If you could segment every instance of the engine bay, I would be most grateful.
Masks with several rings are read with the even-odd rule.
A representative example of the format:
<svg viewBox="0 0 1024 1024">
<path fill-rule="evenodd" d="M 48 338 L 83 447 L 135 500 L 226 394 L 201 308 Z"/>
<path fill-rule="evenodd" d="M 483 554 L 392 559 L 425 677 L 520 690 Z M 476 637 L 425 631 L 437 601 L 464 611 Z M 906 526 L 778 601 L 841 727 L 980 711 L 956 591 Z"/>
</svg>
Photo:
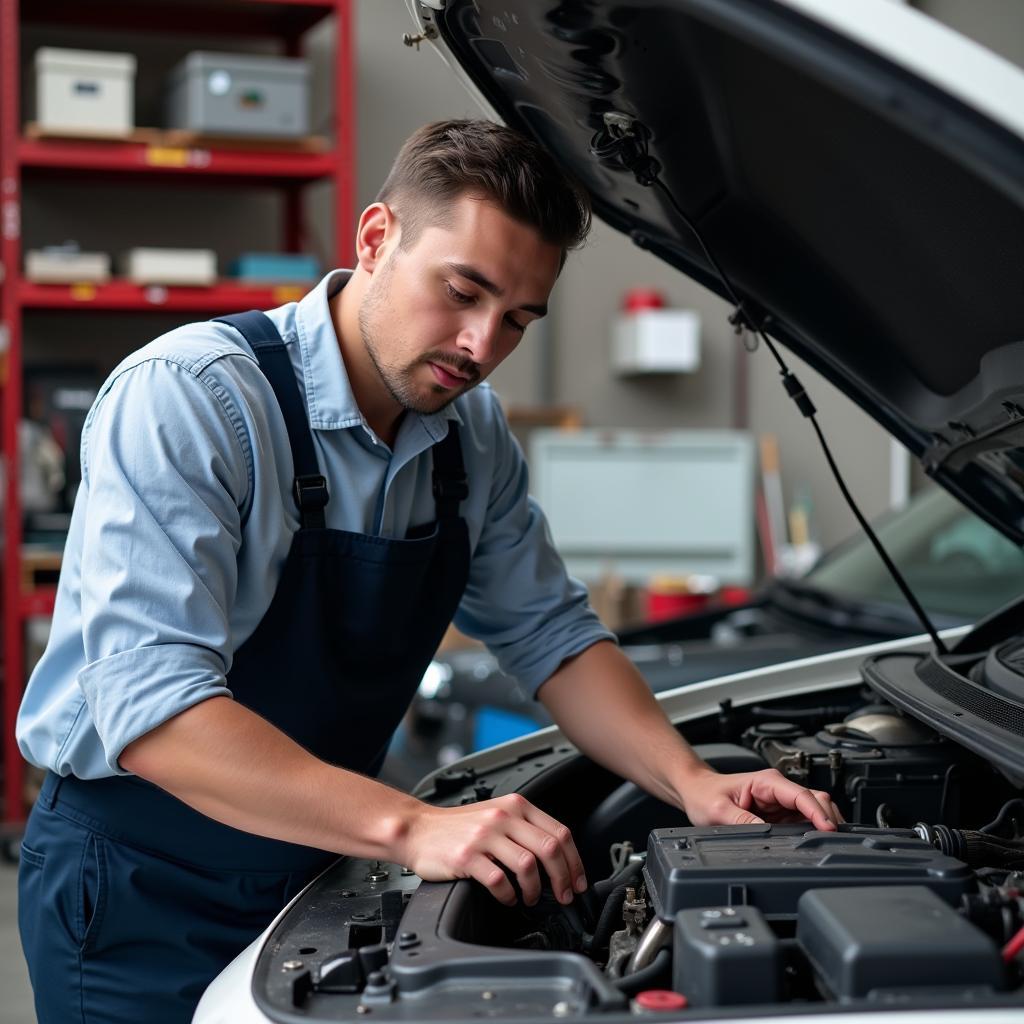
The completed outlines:
<svg viewBox="0 0 1024 1024">
<path fill-rule="evenodd" d="M 722 772 L 773 767 L 803 785 L 828 791 L 847 820 L 836 832 L 815 831 L 808 823 L 697 827 L 679 811 L 622 782 L 567 745 L 541 748 L 484 772 L 456 766 L 433 777 L 427 800 L 455 806 L 517 790 L 571 827 L 591 880 L 590 890 L 565 908 L 545 889 L 537 905 L 504 907 L 474 882 L 423 883 L 401 866 L 342 859 L 318 879 L 277 926 L 260 956 L 252 993 L 271 1020 L 336 1020 L 369 1013 L 380 1019 L 564 1018 L 659 1012 L 740 1017 L 784 1009 L 1024 1006 L 1024 978 L 1016 954 L 1024 941 L 1024 800 L 1017 785 L 990 762 L 881 699 L 876 689 L 861 685 L 819 694 L 736 707 L 724 700 L 713 715 L 686 724 L 685 734 L 705 761 Z"/>
</svg>

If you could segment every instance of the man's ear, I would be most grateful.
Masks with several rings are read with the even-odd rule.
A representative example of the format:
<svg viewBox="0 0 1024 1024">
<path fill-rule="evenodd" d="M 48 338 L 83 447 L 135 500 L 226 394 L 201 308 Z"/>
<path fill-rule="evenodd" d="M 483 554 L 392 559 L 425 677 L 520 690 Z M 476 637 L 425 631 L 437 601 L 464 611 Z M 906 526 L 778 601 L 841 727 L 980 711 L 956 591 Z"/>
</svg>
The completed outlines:
<svg viewBox="0 0 1024 1024">
<path fill-rule="evenodd" d="M 389 205 L 376 201 L 364 210 L 358 224 L 356 240 L 356 254 L 359 265 L 368 273 L 372 273 L 380 264 L 397 242 L 399 230 L 397 220 Z"/>
</svg>

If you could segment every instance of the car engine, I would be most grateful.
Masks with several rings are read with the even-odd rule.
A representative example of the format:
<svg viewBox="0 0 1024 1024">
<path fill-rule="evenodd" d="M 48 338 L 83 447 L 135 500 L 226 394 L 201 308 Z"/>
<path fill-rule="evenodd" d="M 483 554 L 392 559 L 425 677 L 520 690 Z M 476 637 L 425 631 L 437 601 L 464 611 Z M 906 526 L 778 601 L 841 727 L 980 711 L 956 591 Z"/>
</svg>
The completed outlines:
<svg viewBox="0 0 1024 1024">
<path fill-rule="evenodd" d="M 612 777 L 568 747 L 546 748 L 485 773 L 457 767 L 434 776 L 431 801 L 458 805 L 517 790 L 571 824 L 593 885 L 570 906 L 561 906 L 547 888 L 534 906 L 503 907 L 474 882 L 423 883 L 399 867 L 342 859 L 307 892 L 301 915 L 285 915 L 265 948 L 252 992 L 270 1019 L 347 1019 L 352 1011 L 386 1019 L 411 1019 L 427 1008 L 446 1019 L 588 1017 L 614 1018 L 639 1012 L 709 1011 L 740 1018 L 786 1007 L 853 1008 L 1021 1007 L 1024 977 L 1016 955 L 1024 944 L 1024 801 L 1013 784 L 984 760 L 859 686 L 820 707 L 820 697 L 735 709 L 725 701 L 715 719 L 693 727 L 696 750 L 722 772 L 773 767 L 801 784 L 828 791 L 848 821 L 835 832 L 816 831 L 807 823 L 698 827 L 635 787 Z"/>
</svg>

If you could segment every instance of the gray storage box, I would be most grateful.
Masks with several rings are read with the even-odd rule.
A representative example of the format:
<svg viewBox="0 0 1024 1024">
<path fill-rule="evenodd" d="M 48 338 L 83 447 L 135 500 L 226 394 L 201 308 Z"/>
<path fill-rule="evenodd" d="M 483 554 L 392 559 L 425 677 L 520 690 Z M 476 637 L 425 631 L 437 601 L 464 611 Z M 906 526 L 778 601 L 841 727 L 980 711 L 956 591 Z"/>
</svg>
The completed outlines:
<svg viewBox="0 0 1024 1024">
<path fill-rule="evenodd" d="M 309 63 L 304 59 L 195 51 L 171 72 L 167 101 L 168 127 L 209 134 L 278 138 L 300 137 L 309 134 Z"/>
</svg>

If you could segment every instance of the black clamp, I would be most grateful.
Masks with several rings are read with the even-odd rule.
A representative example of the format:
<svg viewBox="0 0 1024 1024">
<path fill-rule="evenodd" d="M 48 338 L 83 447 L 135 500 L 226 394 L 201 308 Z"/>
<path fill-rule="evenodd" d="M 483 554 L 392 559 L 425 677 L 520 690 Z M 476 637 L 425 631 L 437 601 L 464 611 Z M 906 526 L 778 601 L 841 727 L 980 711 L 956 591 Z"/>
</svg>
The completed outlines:
<svg viewBox="0 0 1024 1024">
<path fill-rule="evenodd" d="M 309 475 L 297 476 L 294 481 L 293 492 L 303 526 L 308 527 L 323 528 L 325 524 L 324 510 L 329 500 L 326 478 L 318 473 Z"/>
<path fill-rule="evenodd" d="M 796 376 L 791 372 L 787 370 L 783 374 L 783 384 L 788 395 L 795 403 L 804 417 L 814 417 L 816 410 L 813 402 Z"/>
</svg>

